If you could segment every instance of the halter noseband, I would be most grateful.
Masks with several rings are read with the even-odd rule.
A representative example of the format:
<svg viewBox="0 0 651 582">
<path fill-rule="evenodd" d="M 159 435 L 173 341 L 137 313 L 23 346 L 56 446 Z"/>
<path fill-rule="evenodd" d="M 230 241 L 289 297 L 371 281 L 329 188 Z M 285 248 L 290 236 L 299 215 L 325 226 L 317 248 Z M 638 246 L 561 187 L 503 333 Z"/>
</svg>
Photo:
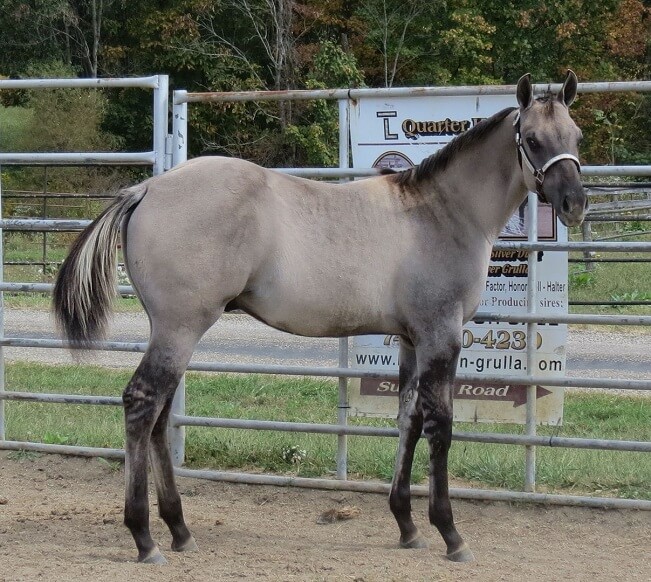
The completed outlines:
<svg viewBox="0 0 651 582">
<path fill-rule="evenodd" d="M 554 164 L 562 160 L 569 159 L 575 163 L 580 174 L 581 168 L 580 162 L 576 156 L 568 153 L 563 153 L 555 156 L 550 159 L 540 168 L 536 169 L 523 146 L 520 127 L 520 112 L 518 111 L 516 118 L 513 124 L 516 128 L 515 141 L 518 148 L 518 154 L 519 164 L 522 169 L 523 162 L 535 178 L 536 186 L 536 190 L 539 200 L 543 203 L 549 203 L 544 193 L 543 186 L 546 171 Z"/>
</svg>

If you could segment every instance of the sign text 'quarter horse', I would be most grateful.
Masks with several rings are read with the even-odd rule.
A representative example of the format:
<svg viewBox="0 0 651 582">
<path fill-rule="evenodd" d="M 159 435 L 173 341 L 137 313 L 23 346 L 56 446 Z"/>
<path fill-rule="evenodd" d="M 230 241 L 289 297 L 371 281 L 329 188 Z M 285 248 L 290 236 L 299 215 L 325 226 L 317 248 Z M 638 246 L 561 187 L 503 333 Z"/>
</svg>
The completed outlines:
<svg viewBox="0 0 651 582">
<path fill-rule="evenodd" d="M 358 334 L 392 334 L 400 337 L 399 416 L 400 439 L 390 500 L 403 547 L 422 547 L 427 543 L 412 521 L 409 482 L 415 445 L 424 430 L 431 451 L 429 517 L 447 544 L 447 556 L 454 561 L 469 561 L 473 556 L 454 525 L 448 490 L 447 460 L 452 428 L 451 390 L 460 349 L 462 325 L 477 311 L 493 243 L 529 190 L 538 191 L 567 226 L 581 223 L 586 210 L 586 197 L 580 181 L 578 155 L 580 131 L 567 113 L 577 89 L 576 75 L 569 72 L 559 93 L 535 100 L 528 74 L 517 83 L 518 107 L 506 109 L 468 130 L 416 167 L 402 172 L 338 185 L 291 177 L 241 160 L 216 157 L 197 158 L 126 190 L 78 237 L 58 275 L 54 293 L 54 310 L 67 338 L 80 348 L 103 336 L 115 288 L 116 250 L 120 229 L 127 271 L 152 324 L 149 347 L 123 394 L 126 429 L 126 472 L 125 523 L 133 535 L 141 562 L 160 563 L 165 561 L 150 533 L 146 467 L 150 458 L 156 485 L 160 515 L 171 531 L 173 551 L 196 549 L 195 541 L 186 527 L 166 439 L 167 421 L 174 392 L 200 337 L 226 311 L 238 308 L 283 331 L 312 336 L 346 336 Z"/>
</svg>

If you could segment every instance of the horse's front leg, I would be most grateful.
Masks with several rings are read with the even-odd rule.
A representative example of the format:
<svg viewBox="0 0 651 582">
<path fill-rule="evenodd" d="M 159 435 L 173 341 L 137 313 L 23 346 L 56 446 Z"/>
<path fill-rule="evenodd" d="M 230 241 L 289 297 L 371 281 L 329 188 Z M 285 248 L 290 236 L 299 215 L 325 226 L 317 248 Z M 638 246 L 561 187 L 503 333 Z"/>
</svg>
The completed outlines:
<svg viewBox="0 0 651 582">
<path fill-rule="evenodd" d="M 406 548 L 420 548 L 427 547 L 427 542 L 418 530 L 413 521 L 411 503 L 410 480 L 415 448 L 422 431 L 422 414 L 418 397 L 417 387 L 418 381 L 415 350 L 412 345 L 407 343 L 406 339 L 401 339 L 400 350 L 399 387 L 399 406 L 398 423 L 400 434 L 399 445 L 395 465 L 394 475 L 389 500 L 390 507 L 400 529 L 400 546 Z"/>
<path fill-rule="evenodd" d="M 417 351 L 419 375 L 419 396 L 423 413 L 423 429 L 429 445 L 430 461 L 429 520 L 437 528 L 447 545 L 447 558 L 453 561 L 464 562 L 474 560 L 473 555 L 455 527 L 449 495 L 448 478 L 448 452 L 451 444 L 453 411 L 452 390 L 460 349 L 459 334 L 451 330 L 448 335 L 443 337 L 439 336 L 435 345 L 419 345 Z"/>
</svg>

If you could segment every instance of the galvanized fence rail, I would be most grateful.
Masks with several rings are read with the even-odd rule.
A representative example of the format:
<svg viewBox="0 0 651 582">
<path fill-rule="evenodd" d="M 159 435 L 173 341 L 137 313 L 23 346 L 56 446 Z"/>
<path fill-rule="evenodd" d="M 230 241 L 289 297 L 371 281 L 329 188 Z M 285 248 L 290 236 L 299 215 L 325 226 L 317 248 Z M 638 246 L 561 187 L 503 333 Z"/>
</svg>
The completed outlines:
<svg viewBox="0 0 651 582">
<path fill-rule="evenodd" d="M 155 75 L 148 77 L 105 79 L 46 79 L 0 80 L 0 91 L 6 89 L 28 89 L 35 90 L 65 88 L 105 89 L 110 88 L 137 88 L 153 90 L 153 129 L 152 150 L 143 152 L 76 152 L 54 153 L 32 153 L 26 152 L 14 153 L 0 152 L 0 165 L 43 165 L 47 166 L 64 165 L 134 165 L 151 166 L 155 175 L 164 172 L 166 161 L 165 147 L 168 133 L 168 125 L 167 121 L 168 107 L 169 80 L 167 75 Z"/>
<path fill-rule="evenodd" d="M 379 483 L 363 483 L 348 480 L 346 473 L 346 437 L 352 435 L 396 437 L 396 430 L 347 425 L 347 378 L 387 376 L 379 373 L 348 368 L 347 339 L 340 340 L 339 367 L 305 367 L 204 363 L 192 362 L 188 369 L 201 371 L 337 377 L 339 382 L 339 407 L 337 423 L 332 425 L 192 417 L 186 416 L 184 407 L 185 393 L 183 385 L 178 389 L 171 417 L 170 438 L 177 474 L 222 481 L 383 492 L 388 490 L 388 485 Z M 200 426 L 334 434 L 338 437 L 337 479 L 315 479 L 182 469 L 185 426 Z M 297 175 L 335 179 L 376 175 L 376 170 L 355 170 L 348 168 L 348 135 L 349 100 L 366 94 L 394 96 L 425 95 L 514 94 L 515 87 L 447 87 L 418 89 L 305 91 L 202 94 L 174 91 L 173 102 L 172 166 L 187 159 L 187 103 L 194 102 L 245 100 L 334 99 L 339 101 L 340 124 L 340 168 L 298 169 L 281 170 Z M 651 509 L 651 501 L 583 496 L 551 495 L 535 493 L 535 447 L 546 446 L 645 452 L 651 452 L 651 442 L 537 436 L 535 422 L 535 388 L 529 388 L 527 404 L 527 435 L 454 432 L 454 440 L 526 446 L 525 492 L 451 489 L 452 497 L 603 507 Z M 100 405 L 121 405 L 120 398 L 58 394 L 40 394 L 6 391 L 3 383 L 0 387 L 0 449 L 21 449 L 68 454 L 122 458 L 122 450 L 6 441 L 2 405 L 5 400 Z M 526 242 L 500 242 L 495 248 L 529 250 L 529 307 L 535 303 L 535 251 L 626 252 L 634 251 L 651 252 L 651 243 L 594 242 L 590 243 L 560 243 L 538 242 L 534 230 Z M 477 313 L 475 320 L 487 321 L 525 322 L 527 326 L 528 345 L 533 347 L 537 324 L 545 323 L 578 323 L 608 325 L 651 325 L 651 316 L 570 315 L 553 317 L 537 315 L 530 307 L 528 314 L 517 317 L 498 313 Z M 585 378 L 540 378 L 530 373 L 519 377 L 458 375 L 461 381 L 519 383 L 534 387 L 538 383 L 557 386 L 646 391 L 651 390 L 651 380 L 636 380 Z M 90 221 L 64 220 L 9 219 L 0 221 L 0 228 L 8 230 L 80 230 Z M 0 372 L 4 378 L 3 346 L 65 348 L 67 343 L 56 340 L 5 337 L 0 308 Z M 651 176 L 651 166 L 622 166 L 612 167 L 586 166 L 583 174 L 604 176 L 623 175 Z M 651 91 L 651 82 L 629 83 L 591 83 L 579 85 L 579 92 L 612 91 Z M 7 283 L 0 280 L 0 292 L 50 292 L 51 285 L 31 283 Z M 147 347 L 145 343 L 99 342 L 92 349 L 141 352 Z M 529 224 L 537 224 L 535 194 L 529 204 Z M 26 160 L 11 158 L 11 163 L 42 163 L 29 155 Z M 414 487 L 414 494 L 427 495 L 427 488 Z M 132 293 L 131 287 L 121 286 L 120 293 Z M 88 156 L 89 163 L 96 163 L 99 158 Z M 537 86 L 537 90 L 548 90 L 550 85 Z M 534 356 L 530 348 L 526 357 L 530 359 Z"/>
</svg>

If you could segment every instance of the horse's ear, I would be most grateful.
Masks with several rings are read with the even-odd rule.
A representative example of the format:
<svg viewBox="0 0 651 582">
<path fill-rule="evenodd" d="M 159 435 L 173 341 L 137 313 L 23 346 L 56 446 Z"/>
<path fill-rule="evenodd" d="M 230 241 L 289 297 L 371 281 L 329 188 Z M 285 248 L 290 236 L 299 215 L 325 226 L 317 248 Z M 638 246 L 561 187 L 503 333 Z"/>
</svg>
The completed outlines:
<svg viewBox="0 0 651 582">
<path fill-rule="evenodd" d="M 578 82 L 576 74 L 572 70 L 568 69 L 565 80 L 558 94 L 557 99 L 567 107 L 571 105 L 575 98 L 577 93 L 577 88 Z"/>
<path fill-rule="evenodd" d="M 517 84 L 516 94 L 518 103 L 522 109 L 525 109 L 532 105 L 533 101 L 533 90 L 531 82 L 531 76 L 528 72 L 520 78 Z"/>
</svg>

